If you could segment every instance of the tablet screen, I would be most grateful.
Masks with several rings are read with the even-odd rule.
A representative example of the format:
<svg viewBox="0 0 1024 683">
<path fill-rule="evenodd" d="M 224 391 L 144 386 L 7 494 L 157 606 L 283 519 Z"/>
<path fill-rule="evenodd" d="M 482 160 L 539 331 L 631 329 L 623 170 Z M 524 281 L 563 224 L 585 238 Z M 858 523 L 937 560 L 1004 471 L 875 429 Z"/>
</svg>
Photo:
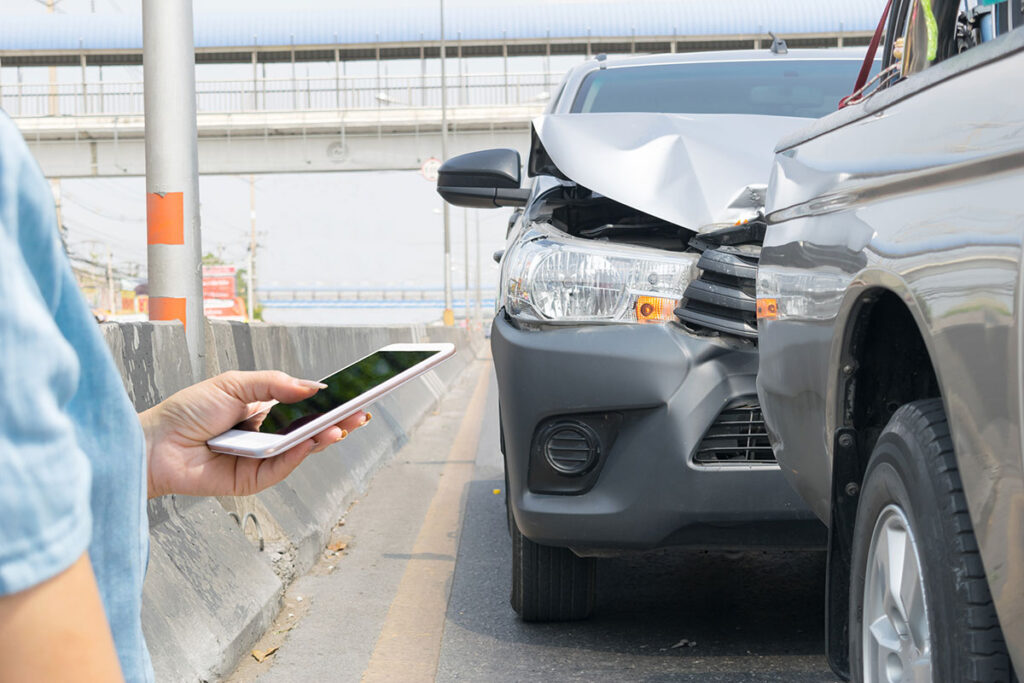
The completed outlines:
<svg viewBox="0 0 1024 683">
<path fill-rule="evenodd" d="M 271 408 L 257 431 L 265 433 L 284 435 L 357 397 L 376 386 L 396 376 L 437 353 L 437 351 L 378 351 L 320 381 L 328 386 L 311 397 L 293 404 L 278 403 Z"/>
</svg>

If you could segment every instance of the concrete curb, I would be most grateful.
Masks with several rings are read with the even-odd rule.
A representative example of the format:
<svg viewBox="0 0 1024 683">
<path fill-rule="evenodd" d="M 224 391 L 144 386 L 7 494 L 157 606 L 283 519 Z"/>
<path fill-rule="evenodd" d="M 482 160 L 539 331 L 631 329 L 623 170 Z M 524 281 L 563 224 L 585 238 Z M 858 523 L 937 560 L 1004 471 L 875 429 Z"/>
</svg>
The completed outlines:
<svg viewBox="0 0 1024 683">
<path fill-rule="evenodd" d="M 211 499 L 170 496 L 151 501 L 149 507 L 151 550 L 143 604 L 143 625 L 158 681 L 209 681 L 230 673 L 276 616 L 285 586 L 317 562 L 329 534 L 351 500 L 363 489 L 377 468 L 407 442 L 411 432 L 480 350 L 464 329 L 417 326 L 365 327 L 330 327 L 248 324 L 211 321 L 206 326 L 207 367 L 211 375 L 231 369 L 280 369 L 299 377 L 319 378 L 381 346 L 398 341 L 448 341 L 456 344 L 458 354 L 439 368 L 382 399 L 373 408 L 374 420 L 344 441 L 305 461 L 287 481 L 252 497 Z M 193 382 L 182 327 L 177 323 L 103 324 L 102 329 L 135 406 L 140 412 Z"/>
</svg>

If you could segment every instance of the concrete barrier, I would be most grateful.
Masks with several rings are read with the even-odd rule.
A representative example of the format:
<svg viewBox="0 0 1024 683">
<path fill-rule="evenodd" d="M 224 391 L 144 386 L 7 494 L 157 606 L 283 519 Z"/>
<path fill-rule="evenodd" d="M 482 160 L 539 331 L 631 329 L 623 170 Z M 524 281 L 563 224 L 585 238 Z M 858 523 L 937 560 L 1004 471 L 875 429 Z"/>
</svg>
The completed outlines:
<svg viewBox="0 0 1024 683">
<path fill-rule="evenodd" d="M 363 489 L 376 469 L 407 442 L 411 431 L 434 406 L 447 387 L 471 361 L 479 348 L 462 329 L 421 326 L 332 327 L 248 324 L 212 321 L 206 325 L 207 374 L 212 375 L 231 369 L 280 369 L 299 377 L 318 379 L 388 343 L 408 341 L 447 341 L 457 344 L 457 356 L 433 371 L 383 398 L 372 409 L 374 420 L 342 442 L 308 459 L 284 482 L 252 497 L 215 499 L 168 496 L 149 502 L 151 550 L 143 603 L 143 625 L 159 681 L 210 681 L 229 673 L 273 620 L 286 585 L 317 562 L 330 532 L 354 496 Z M 136 408 L 141 411 L 193 383 L 182 327 L 177 323 L 124 323 L 103 325 L 103 332 Z"/>
</svg>

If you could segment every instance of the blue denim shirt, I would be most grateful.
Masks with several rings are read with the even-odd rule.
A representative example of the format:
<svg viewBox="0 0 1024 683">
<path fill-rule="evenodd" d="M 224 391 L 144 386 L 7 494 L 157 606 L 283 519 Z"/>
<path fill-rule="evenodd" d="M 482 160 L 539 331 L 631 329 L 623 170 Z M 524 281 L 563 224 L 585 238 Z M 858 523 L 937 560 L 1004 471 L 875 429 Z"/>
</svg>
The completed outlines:
<svg viewBox="0 0 1024 683">
<path fill-rule="evenodd" d="M 138 419 L 95 321 L 78 288 L 58 235 L 51 189 L 11 120 L 0 112 L 0 595 L 21 591 L 64 571 L 88 550 L 123 671 L 128 681 L 150 681 L 153 675 L 141 628 L 141 595 L 148 553 L 144 443 Z"/>
</svg>

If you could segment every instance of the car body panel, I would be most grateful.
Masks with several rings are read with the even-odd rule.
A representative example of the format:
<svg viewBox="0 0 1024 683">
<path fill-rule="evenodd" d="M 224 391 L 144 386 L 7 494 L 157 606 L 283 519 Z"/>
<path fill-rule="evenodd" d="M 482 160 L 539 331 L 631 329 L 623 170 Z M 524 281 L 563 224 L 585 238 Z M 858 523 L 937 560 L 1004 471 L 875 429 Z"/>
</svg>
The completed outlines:
<svg viewBox="0 0 1024 683">
<path fill-rule="evenodd" d="M 1024 481 L 1021 361 L 1024 352 L 1021 251 L 1024 234 L 1024 110 L 1021 106 L 1024 31 L 1017 31 L 887 89 L 864 104 L 815 122 L 807 130 L 780 143 L 767 196 L 769 224 L 760 263 L 758 296 L 793 302 L 794 313 L 760 323 L 761 365 L 757 388 L 779 462 L 786 475 L 823 521 L 829 519 L 833 433 L 847 424 L 843 409 L 848 387 L 843 372 L 848 337 L 860 305 L 880 292 L 891 292 L 904 303 L 917 324 L 934 367 L 948 417 L 974 529 L 1007 644 L 1018 667 L 1024 666 Z"/>
<path fill-rule="evenodd" d="M 694 466 L 692 456 L 707 429 L 725 407 L 738 399 L 754 397 L 757 366 L 756 346 L 696 338 L 677 325 L 615 325 L 564 327 L 541 332 L 520 330 L 499 314 L 491 330 L 492 350 L 499 387 L 511 505 L 519 529 L 530 539 L 546 545 L 569 546 L 581 554 L 598 554 L 617 549 L 649 549 L 666 545 L 684 545 L 741 547 L 778 545 L 824 547 L 825 528 L 783 482 L 775 465 L 729 465 L 726 469 Z M 535 494 L 528 485 L 528 472 L 537 426 L 549 418 L 611 412 L 625 416 L 609 449 L 602 454 L 600 475 L 592 488 L 578 495 Z"/>
<path fill-rule="evenodd" d="M 763 206 L 765 178 L 777 140 L 805 125 L 808 119 L 773 116 L 706 114 L 597 113 L 593 114 L 562 114 L 539 117 L 532 123 L 544 150 L 562 174 L 590 190 L 674 224 L 696 230 L 702 226 L 732 222 L 753 216 Z"/>
</svg>

